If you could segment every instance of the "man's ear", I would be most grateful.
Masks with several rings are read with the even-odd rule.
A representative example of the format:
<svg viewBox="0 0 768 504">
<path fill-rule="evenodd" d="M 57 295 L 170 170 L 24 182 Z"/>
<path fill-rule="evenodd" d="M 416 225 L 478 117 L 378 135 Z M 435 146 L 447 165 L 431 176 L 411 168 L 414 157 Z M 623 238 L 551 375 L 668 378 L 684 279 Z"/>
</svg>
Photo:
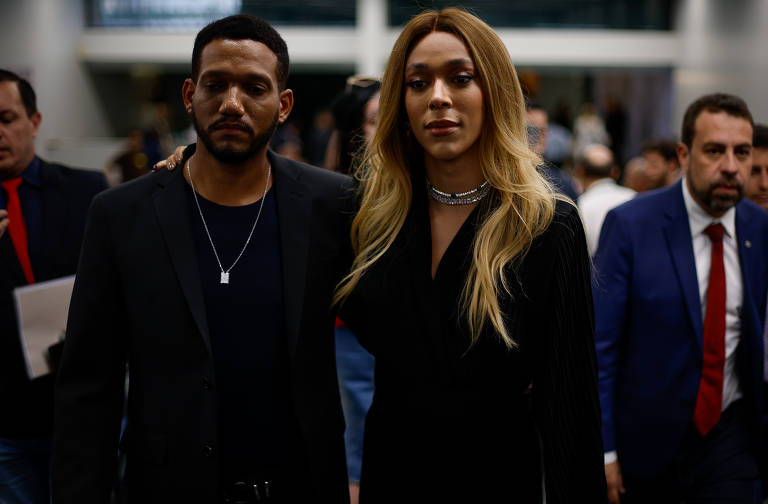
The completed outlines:
<svg viewBox="0 0 768 504">
<path fill-rule="evenodd" d="M 609 176 L 615 181 L 619 181 L 618 180 L 621 174 L 618 166 L 615 163 L 611 165 Z"/>
<path fill-rule="evenodd" d="M 681 142 L 677 144 L 677 154 L 678 160 L 683 171 L 683 173 L 687 174 L 689 163 L 690 153 L 688 147 L 685 143 Z"/>
<path fill-rule="evenodd" d="M 294 102 L 293 93 L 291 89 L 286 89 L 280 92 L 280 98 L 279 124 L 283 124 L 288 118 L 291 112 Z"/>
<path fill-rule="evenodd" d="M 194 82 L 190 78 L 186 78 L 184 82 L 182 88 L 182 96 L 183 100 L 187 113 L 191 114 L 192 110 L 192 100 L 195 90 L 196 86 Z"/>
<path fill-rule="evenodd" d="M 29 118 L 33 125 L 33 137 L 34 139 L 37 135 L 40 125 L 41 125 L 42 117 L 41 113 L 38 111 L 31 115 Z"/>
</svg>

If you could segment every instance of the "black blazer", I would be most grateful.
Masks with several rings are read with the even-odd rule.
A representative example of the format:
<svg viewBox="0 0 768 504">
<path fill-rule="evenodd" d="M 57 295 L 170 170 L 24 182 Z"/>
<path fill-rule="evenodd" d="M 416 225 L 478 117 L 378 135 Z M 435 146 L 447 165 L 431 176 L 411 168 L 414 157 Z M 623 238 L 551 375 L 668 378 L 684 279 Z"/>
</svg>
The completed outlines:
<svg viewBox="0 0 768 504">
<path fill-rule="evenodd" d="M 203 297 L 185 191 L 189 191 L 181 170 L 151 174 L 104 193 L 93 202 L 70 310 L 67 338 L 57 381 L 53 468 L 53 493 L 55 503 L 107 503 L 116 470 L 119 429 L 123 410 L 125 365 L 129 368 L 127 462 L 127 501 L 139 503 L 162 502 L 215 502 L 217 498 L 217 389 Z M 344 424 L 339 398 L 333 350 L 333 314 L 329 307 L 333 289 L 350 262 L 348 225 L 352 212 L 351 178 L 285 159 L 270 152 L 279 225 L 284 305 L 284 335 L 287 342 L 295 411 L 300 425 L 309 464 L 310 480 L 294 482 L 311 489 L 318 502 L 348 502 L 348 496 L 343 436 Z"/>
<path fill-rule="evenodd" d="M 26 280 L 7 230 L 0 239 L 0 412 L 0 437 L 35 437 L 49 435 L 52 429 L 53 411 L 53 379 L 50 375 L 31 381 L 27 377 L 25 364 L 18 338 L 18 328 L 12 292 L 17 287 L 26 285 Z M 33 258 L 32 268 L 37 282 L 75 274 L 89 205 L 94 196 L 107 187 L 104 177 L 100 172 L 74 169 L 40 160 L 40 172 L 42 215 L 42 249 L 39 258 Z"/>
</svg>

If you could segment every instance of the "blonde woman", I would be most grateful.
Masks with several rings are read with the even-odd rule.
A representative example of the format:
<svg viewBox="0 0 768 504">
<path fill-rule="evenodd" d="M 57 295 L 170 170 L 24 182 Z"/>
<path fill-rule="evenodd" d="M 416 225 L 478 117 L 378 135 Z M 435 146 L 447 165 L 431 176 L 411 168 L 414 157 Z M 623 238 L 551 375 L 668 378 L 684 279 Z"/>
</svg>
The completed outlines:
<svg viewBox="0 0 768 504">
<path fill-rule="evenodd" d="M 336 300 L 344 320 L 376 359 L 375 396 L 366 424 L 360 502 L 541 502 L 545 490 L 547 502 L 601 502 L 606 500 L 597 390 L 589 259 L 583 230 L 574 204 L 559 197 L 536 170 L 538 159 L 527 147 L 524 102 L 518 79 L 503 43 L 488 25 L 465 11 L 451 8 L 419 14 L 406 25 L 394 47 L 383 78 L 377 131 L 371 141 L 361 175 L 361 203 L 350 232 L 356 256 L 350 272 L 337 289 Z"/>
</svg>

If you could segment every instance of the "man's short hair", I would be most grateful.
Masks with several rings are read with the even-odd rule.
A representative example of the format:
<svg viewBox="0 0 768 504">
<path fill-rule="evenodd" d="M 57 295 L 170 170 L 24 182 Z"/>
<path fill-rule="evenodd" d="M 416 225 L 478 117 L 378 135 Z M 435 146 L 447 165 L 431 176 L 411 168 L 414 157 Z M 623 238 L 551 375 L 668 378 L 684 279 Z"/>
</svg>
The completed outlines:
<svg viewBox="0 0 768 504">
<path fill-rule="evenodd" d="M 728 115 L 745 119 L 754 127 L 754 122 L 751 114 L 745 102 L 737 96 L 723 93 L 713 93 L 715 94 L 704 95 L 693 102 L 687 109 L 683 119 L 681 140 L 690 150 L 695 133 L 695 122 L 699 115 L 704 111 L 713 113 L 724 112 Z"/>
<path fill-rule="evenodd" d="M 36 95 L 34 90 L 31 85 L 27 80 L 12 72 L 4 69 L 0 69 L 0 82 L 15 82 L 17 86 L 23 104 L 29 117 L 38 112 L 36 101 Z"/>
<path fill-rule="evenodd" d="M 264 44 L 276 55 L 277 59 L 276 73 L 279 87 L 282 91 L 286 86 L 289 70 L 289 57 L 286 43 L 276 30 L 268 23 L 262 19 L 248 14 L 237 14 L 217 20 L 207 25 L 197 34 L 194 44 L 192 56 L 192 80 L 197 81 L 199 75 L 202 52 L 209 43 L 216 39 L 245 40 L 253 40 Z"/>
<path fill-rule="evenodd" d="M 673 139 L 659 138 L 654 138 L 645 143 L 642 148 L 642 153 L 657 153 L 664 158 L 665 161 L 673 161 L 677 162 L 677 144 Z"/>
<path fill-rule="evenodd" d="M 525 105 L 526 111 L 540 110 L 544 112 L 545 113 L 547 113 L 546 109 L 539 103 L 530 99 L 527 97 L 525 97 Z"/>
<path fill-rule="evenodd" d="M 754 148 L 768 148 L 768 126 L 761 124 L 754 124 L 753 145 Z"/>
<path fill-rule="evenodd" d="M 610 176 L 614 161 L 612 152 L 609 148 L 601 144 L 594 144 L 585 146 L 581 154 L 580 163 L 586 176 L 593 177 L 599 177 L 601 178 Z"/>
</svg>

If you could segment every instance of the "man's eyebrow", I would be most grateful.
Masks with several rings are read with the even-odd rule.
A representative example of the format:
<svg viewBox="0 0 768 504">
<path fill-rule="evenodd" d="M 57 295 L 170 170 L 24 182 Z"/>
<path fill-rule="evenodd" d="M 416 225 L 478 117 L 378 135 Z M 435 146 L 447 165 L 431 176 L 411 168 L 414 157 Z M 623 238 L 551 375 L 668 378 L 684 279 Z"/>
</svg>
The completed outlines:
<svg viewBox="0 0 768 504">
<path fill-rule="evenodd" d="M 231 72 L 223 70 L 210 70 L 202 73 L 200 78 L 215 78 L 228 77 L 233 75 Z M 269 80 L 269 76 L 265 73 L 257 72 L 249 72 L 243 75 L 245 79 Z"/>
</svg>

